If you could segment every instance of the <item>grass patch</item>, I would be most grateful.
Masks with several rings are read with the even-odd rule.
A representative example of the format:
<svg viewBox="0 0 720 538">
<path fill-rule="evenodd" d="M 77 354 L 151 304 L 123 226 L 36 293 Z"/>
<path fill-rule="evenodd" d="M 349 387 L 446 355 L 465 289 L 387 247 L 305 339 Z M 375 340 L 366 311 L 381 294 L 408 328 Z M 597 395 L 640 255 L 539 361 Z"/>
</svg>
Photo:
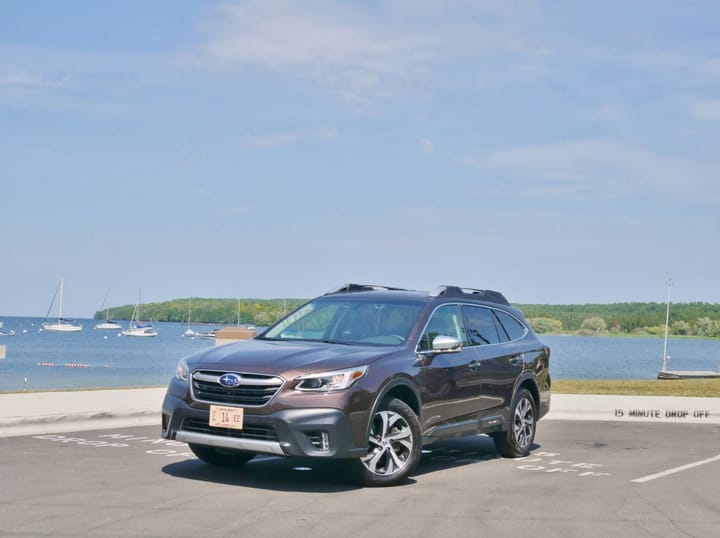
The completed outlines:
<svg viewBox="0 0 720 538">
<path fill-rule="evenodd" d="M 680 380 L 554 380 L 552 384 L 552 391 L 557 393 L 576 394 L 636 395 L 657 396 L 713 397 L 720 397 L 720 379 L 682 379 Z"/>
</svg>

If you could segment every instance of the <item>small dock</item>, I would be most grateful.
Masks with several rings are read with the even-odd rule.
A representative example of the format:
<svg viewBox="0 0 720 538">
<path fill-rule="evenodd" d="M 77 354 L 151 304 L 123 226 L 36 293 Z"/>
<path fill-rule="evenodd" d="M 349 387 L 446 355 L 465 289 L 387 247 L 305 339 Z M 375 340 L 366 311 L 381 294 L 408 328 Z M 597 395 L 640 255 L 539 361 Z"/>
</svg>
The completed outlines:
<svg viewBox="0 0 720 538">
<path fill-rule="evenodd" d="M 675 380 L 676 379 L 701 379 L 720 378 L 720 372 L 710 371 L 670 371 L 662 370 L 657 374 L 657 379 Z"/>
</svg>

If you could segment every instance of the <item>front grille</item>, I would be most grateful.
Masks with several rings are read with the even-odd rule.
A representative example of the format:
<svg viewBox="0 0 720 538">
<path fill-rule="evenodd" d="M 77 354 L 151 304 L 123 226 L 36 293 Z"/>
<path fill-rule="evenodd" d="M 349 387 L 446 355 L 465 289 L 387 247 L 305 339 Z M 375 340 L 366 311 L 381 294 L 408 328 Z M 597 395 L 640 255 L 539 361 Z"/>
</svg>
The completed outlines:
<svg viewBox="0 0 720 538">
<path fill-rule="evenodd" d="M 240 383 L 234 387 L 225 387 L 220 382 L 220 378 L 228 372 L 203 370 L 199 370 L 192 373 L 192 382 L 193 398 L 199 401 L 211 403 L 258 407 L 267 404 L 280 389 L 284 383 L 283 379 L 275 376 L 256 374 L 237 373 L 236 376 L 240 378 Z"/>
<path fill-rule="evenodd" d="M 251 425 L 245 424 L 242 430 L 210 426 L 206 420 L 188 417 L 184 419 L 180 429 L 184 431 L 216 435 L 227 437 L 239 438 L 278 442 L 279 440 L 276 431 L 272 426 L 266 425 Z"/>
</svg>

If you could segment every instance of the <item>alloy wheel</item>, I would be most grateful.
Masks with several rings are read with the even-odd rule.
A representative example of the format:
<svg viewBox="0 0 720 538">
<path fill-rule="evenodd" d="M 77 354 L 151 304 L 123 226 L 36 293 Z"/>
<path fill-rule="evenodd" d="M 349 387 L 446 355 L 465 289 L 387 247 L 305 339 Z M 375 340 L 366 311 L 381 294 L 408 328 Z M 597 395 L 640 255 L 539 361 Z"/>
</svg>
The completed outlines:
<svg viewBox="0 0 720 538">
<path fill-rule="evenodd" d="M 535 424 L 533 407 L 528 398 L 524 397 L 516 404 L 513 421 L 513 433 L 515 437 L 516 444 L 523 449 L 528 446 L 533 438 Z"/>
<path fill-rule="evenodd" d="M 364 466 L 373 474 L 386 476 L 400 472 L 407 464 L 413 448 L 413 437 L 411 428 L 407 421 L 399 414 L 389 410 L 384 410 L 376 413 L 373 420 L 369 437 L 369 450 L 367 455 L 361 460 Z"/>
</svg>

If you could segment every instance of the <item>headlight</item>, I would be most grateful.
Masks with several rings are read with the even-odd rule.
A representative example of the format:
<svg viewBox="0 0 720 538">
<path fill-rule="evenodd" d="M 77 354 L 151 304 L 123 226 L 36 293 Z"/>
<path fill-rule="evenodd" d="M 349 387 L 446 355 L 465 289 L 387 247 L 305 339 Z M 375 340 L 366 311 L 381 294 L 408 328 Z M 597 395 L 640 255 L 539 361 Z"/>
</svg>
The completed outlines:
<svg viewBox="0 0 720 538">
<path fill-rule="evenodd" d="M 175 377 L 180 380 L 186 382 L 188 381 L 189 369 L 185 358 L 181 359 L 176 368 Z"/>
<path fill-rule="evenodd" d="M 294 389 L 301 391 L 309 391 L 324 392 L 342 390 L 349 387 L 367 372 L 367 365 L 348 369 L 307 375 L 296 378 L 297 384 Z"/>
</svg>

